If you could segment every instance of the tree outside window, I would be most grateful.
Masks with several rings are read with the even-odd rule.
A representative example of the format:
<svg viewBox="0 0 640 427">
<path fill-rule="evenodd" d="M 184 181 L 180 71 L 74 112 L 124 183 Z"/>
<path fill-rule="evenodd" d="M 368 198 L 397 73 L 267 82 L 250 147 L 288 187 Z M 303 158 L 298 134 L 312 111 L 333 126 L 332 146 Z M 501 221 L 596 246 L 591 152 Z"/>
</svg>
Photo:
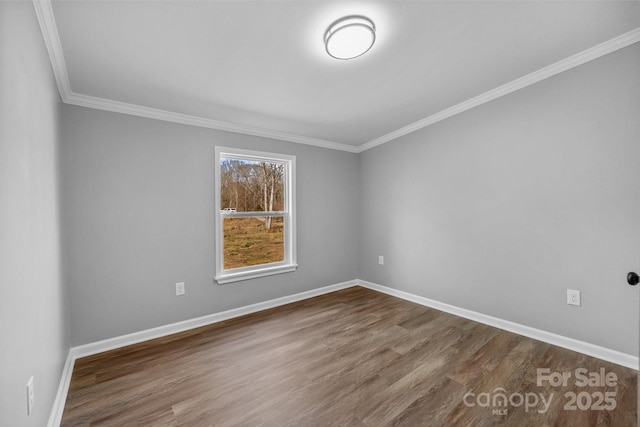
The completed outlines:
<svg viewBox="0 0 640 427">
<path fill-rule="evenodd" d="M 221 283 L 289 271 L 295 269 L 295 246 L 293 206 L 293 180 L 295 172 L 295 157 L 218 147 L 216 151 L 217 204 L 216 221 L 217 263 L 216 280 Z"/>
</svg>

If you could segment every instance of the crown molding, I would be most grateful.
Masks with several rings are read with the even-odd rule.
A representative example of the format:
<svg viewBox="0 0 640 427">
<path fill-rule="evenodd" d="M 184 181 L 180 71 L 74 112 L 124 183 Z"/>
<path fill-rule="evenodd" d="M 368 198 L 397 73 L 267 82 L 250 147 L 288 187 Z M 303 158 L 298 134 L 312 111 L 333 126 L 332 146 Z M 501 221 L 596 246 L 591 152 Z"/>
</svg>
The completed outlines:
<svg viewBox="0 0 640 427">
<path fill-rule="evenodd" d="M 38 21 L 44 40 L 53 70 L 54 75 L 62 101 L 64 102 L 71 92 L 70 83 L 57 28 L 50 0 L 33 0 L 33 3 Z"/>
<path fill-rule="evenodd" d="M 148 107 L 132 104 L 71 92 L 63 101 L 67 104 L 108 111 L 181 124 L 207 128 L 223 131 L 285 141 L 354 153 L 358 152 L 358 147 L 325 140 L 278 131 L 231 123 Z"/>
<path fill-rule="evenodd" d="M 351 145 L 273 130 L 238 124 L 184 114 L 76 93 L 72 91 L 56 24 L 50 0 L 32 0 L 50 59 L 62 102 L 69 104 L 170 122 L 248 135 L 268 138 L 354 153 L 360 153 L 431 125 L 511 93 L 640 41 L 640 27 L 510 82 L 415 122 L 358 146 Z"/>
<path fill-rule="evenodd" d="M 62 48 L 52 7 L 51 0 L 32 0 L 50 60 L 62 102 L 68 104 L 147 118 L 247 135 L 262 137 L 354 153 L 358 153 L 358 147 L 346 144 L 279 131 L 238 124 L 200 117 L 122 102 L 98 97 L 75 93 L 71 88 Z"/>
<path fill-rule="evenodd" d="M 380 137 L 358 146 L 359 152 L 365 151 L 443 120 L 531 85 L 568 70 L 640 41 L 640 27 L 633 30 L 543 68 L 460 103 Z"/>
</svg>

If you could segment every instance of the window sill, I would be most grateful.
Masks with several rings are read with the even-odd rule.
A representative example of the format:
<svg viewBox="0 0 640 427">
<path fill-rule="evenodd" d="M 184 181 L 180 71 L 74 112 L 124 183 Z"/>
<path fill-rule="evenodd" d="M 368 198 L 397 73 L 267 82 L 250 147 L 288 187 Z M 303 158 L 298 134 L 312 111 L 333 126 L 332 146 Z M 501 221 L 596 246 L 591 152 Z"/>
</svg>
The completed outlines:
<svg viewBox="0 0 640 427">
<path fill-rule="evenodd" d="M 224 284 L 267 276 L 296 271 L 298 264 L 288 264 L 286 265 L 281 265 L 272 267 L 258 268 L 245 271 L 229 273 L 214 277 L 218 284 Z"/>
</svg>

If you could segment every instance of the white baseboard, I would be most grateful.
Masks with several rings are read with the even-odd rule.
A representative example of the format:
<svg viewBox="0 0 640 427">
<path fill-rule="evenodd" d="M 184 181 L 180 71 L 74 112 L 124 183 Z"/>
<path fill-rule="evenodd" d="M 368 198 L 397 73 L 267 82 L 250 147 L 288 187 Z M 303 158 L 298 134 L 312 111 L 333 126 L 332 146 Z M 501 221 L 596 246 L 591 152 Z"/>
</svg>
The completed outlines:
<svg viewBox="0 0 640 427">
<path fill-rule="evenodd" d="M 567 337 L 487 315 L 451 305 L 381 285 L 357 279 L 357 285 L 373 290 L 445 312 L 514 333 L 541 341 L 604 360 L 635 370 L 639 370 L 639 357 Z"/>
<path fill-rule="evenodd" d="M 212 324 L 223 321 L 287 304 L 355 286 L 357 282 L 353 280 L 303 292 L 262 302 L 220 312 L 150 329 L 74 347 L 72 348 L 75 358 L 79 358 L 130 345 Z"/>
<path fill-rule="evenodd" d="M 57 427 L 60 425 L 66 400 L 72 375 L 75 359 L 72 354 L 72 349 L 70 349 L 67 355 L 58 389 L 56 395 L 47 425 L 49 427 Z"/>
<path fill-rule="evenodd" d="M 65 364 L 57 393 L 47 427 L 58 427 L 61 421 L 74 365 L 76 359 L 192 329 L 208 325 L 287 304 L 355 286 L 359 286 L 383 293 L 501 329 L 538 340 L 637 370 L 639 369 L 639 361 L 638 357 L 577 340 L 537 329 L 440 302 L 381 285 L 361 280 L 354 280 L 345 282 L 221 312 L 104 340 L 70 348 Z"/>
<path fill-rule="evenodd" d="M 52 410 L 49 418 L 48 427 L 56 427 L 60 425 L 69 388 L 75 360 L 106 351 L 134 344 L 204 326 L 295 302 L 344 289 L 357 286 L 357 282 L 353 280 L 303 292 L 209 315 L 183 321 L 146 330 L 70 348 L 64 368 Z"/>
</svg>

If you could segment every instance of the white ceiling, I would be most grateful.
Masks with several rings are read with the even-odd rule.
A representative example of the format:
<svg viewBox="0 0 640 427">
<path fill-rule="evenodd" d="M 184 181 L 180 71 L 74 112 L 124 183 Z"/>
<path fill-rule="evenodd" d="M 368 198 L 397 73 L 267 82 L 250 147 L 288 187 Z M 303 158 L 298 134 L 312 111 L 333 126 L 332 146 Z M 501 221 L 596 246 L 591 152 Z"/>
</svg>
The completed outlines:
<svg viewBox="0 0 640 427">
<path fill-rule="evenodd" d="M 192 124 L 331 147 L 356 152 L 487 101 L 601 55 L 640 40 L 640 4 L 636 1 L 277 1 L 176 1 L 78 1 L 34 2 L 65 102 Z M 349 61 L 334 60 L 324 52 L 323 35 L 329 23 L 347 14 L 364 14 L 376 22 L 377 42 L 366 55 Z"/>
</svg>

